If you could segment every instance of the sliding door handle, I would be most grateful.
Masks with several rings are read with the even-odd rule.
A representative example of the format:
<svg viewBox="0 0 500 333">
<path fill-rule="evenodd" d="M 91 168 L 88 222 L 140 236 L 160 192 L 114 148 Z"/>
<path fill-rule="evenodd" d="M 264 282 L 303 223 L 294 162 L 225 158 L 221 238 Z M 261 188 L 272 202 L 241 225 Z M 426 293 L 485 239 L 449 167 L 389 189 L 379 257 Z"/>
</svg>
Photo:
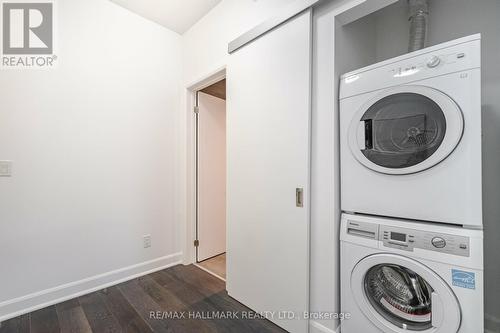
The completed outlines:
<svg viewBox="0 0 500 333">
<path fill-rule="evenodd" d="M 296 188 L 296 207 L 303 207 L 304 203 L 303 202 L 303 192 L 304 192 L 303 188 Z"/>
</svg>

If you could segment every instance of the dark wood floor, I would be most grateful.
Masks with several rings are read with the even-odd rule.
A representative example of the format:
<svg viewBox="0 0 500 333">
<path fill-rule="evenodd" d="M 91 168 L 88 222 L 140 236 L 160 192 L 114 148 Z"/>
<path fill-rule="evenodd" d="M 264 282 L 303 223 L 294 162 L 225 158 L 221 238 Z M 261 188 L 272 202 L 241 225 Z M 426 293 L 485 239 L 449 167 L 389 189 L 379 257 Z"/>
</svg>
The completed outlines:
<svg viewBox="0 0 500 333">
<path fill-rule="evenodd" d="M 84 332 L 136 332 L 140 333 L 155 332 L 181 333 L 226 332 L 236 333 L 253 332 L 259 333 L 272 332 L 286 332 L 265 319 L 241 319 L 243 313 L 250 310 L 228 296 L 223 281 L 192 265 L 188 266 L 179 265 L 159 272 L 126 282 L 122 284 L 50 307 L 4 322 L 0 328 L 0 333 L 30 332 L 35 333 L 69 332 L 73 333 Z M 237 311 L 238 319 L 213 318 L 213 313 L 230 312 Z M 165 318 L 170 313 L 181 316 L 183 312 L 186 318 Z M 151 312 L 163 313 L 156 318 L 152 317 Z M 206 317 L 210 315 L 211 319 L 193 318 L 202 315 Z"/>
</svg>

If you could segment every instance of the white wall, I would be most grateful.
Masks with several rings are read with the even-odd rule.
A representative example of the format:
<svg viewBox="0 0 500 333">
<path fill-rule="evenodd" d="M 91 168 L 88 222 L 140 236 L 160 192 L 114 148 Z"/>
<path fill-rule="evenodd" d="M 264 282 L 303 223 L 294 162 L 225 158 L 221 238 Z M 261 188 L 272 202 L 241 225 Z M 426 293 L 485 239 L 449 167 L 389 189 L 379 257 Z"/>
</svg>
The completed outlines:
<svg viewBox="0 0 500 333">
<path fill-rule="evenodd" d="M 14 70 L 0 72 L 0 160 L 13 160 L 13 178 L 0 178 L 0 262 L 2 266 L 0 277 L 0 321 L 14 312 L 44 303 L 130 275 L 161 267 L 179 260 L 180 242 L 177 222 L 175 177 L 178 136 L 176 129 L 180 102 L 181 60 L 180 36 L 123 9 L 106 0 L 66 0 L 57 2 L 59 67 L 48 71 Z M 146 234 L 152 234 L 152 247 L 144 250 L 141 237 Z M 80 280 L 112 271 L 116 272 L 87 280 Z M 55 290 L 48 289 L 79 281 Z"/>
<path fill-rule="evenodd" d="M 264 20 L 281 8 L 285 5 L 293 2 L 295 0 L 224 0 L 212 10 L 188 31 L 182 36 L 184 69 L 183 76 L 185 85 L 199 80 L 206 75 L 220 67 L 225 66 L 227 57 L 228 43 Z"/>
</svg>

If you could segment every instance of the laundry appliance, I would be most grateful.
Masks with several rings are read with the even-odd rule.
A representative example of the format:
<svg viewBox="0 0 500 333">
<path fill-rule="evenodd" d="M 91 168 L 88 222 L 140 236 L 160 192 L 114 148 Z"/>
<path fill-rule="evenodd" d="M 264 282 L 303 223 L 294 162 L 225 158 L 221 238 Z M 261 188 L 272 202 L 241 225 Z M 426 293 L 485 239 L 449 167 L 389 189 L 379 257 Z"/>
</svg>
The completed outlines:
<svg viewBox="0 0 500 333">
<path fill-rule="evenodd" d="M 481 36 L 477 34 L 417 51 L 345 74 L 341 77 L 340 92 L 341 191 L 341 207 L 343 211 L 357 213 L 454 224 L 475 228 L 482 228 L 481 76 Z"/>
<path fill-rule="evenodd" d="M 404 222 L 400 220 L 365 216 L 344 214 L 342 218 L 341 231 L 341 312 L 350 314 L 350 318 L 342 320 L 341 329 L 342 333 L 408 333 L 412 332 L 429 333 L 462 333 L 483 332 L 483 231 L 433 223 Z"/>
</svg>

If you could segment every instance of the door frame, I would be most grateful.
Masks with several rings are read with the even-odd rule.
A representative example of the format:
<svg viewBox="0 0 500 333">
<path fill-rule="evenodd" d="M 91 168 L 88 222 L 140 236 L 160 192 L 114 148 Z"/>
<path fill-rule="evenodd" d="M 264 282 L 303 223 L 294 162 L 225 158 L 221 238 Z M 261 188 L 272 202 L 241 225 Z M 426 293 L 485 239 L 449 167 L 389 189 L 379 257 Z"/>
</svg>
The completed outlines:
<svg viewBox="0 0 500 333">
<path fill-rule="evenodd" d="M 184 234 L 183 241 L 183 264 L 186 265 L 196 263 L 197 259 L 194 243 L 197 237 L 197 141 L 197 132 L 196 115 L 194 111 L 197 102 L 196 97 L 197 92 L 217 82 L 226 78 L 226 65 L 223 65 L 203 76 L 185 87 L 185 114 L 186 128 L 185 144 L 186 150 L 186 171 L 185 186 L 186 190 L 185 197 L 186 202 L 185 209 L 185 218 L 180 220 L 186 221 L 181 227 Z"/>
</svg>

